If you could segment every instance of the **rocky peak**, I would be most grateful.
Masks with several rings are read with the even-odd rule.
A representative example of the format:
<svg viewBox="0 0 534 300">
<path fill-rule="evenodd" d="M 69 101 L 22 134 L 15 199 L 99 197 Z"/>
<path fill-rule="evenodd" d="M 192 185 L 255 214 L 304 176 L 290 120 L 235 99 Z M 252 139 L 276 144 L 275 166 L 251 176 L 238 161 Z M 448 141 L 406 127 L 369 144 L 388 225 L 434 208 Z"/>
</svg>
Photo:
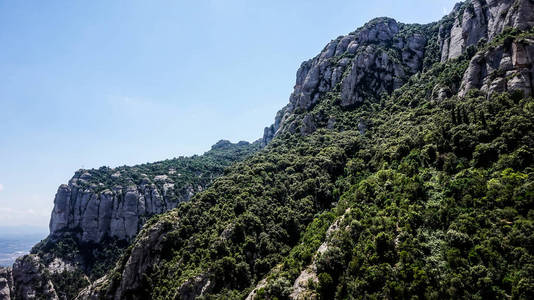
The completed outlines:
<svg viewBox="0 0 534 300">
<path fill-rule="evenodd" d="M 427 39 L 422 32 L 422 26 L 401 24 L 390 18 L 378 18 L 369 22 L 359 29 L 349 34 L 333 40 L 314 58 L 303 63 L 297 72 L 296 83 L 289 100 L 289 104 L 277 113 L 274 124 L 264 130 L 263 145 L 265 145 L 280 132 L 284 130 L 295 131 L 300 125 L 291 120 L 293 115 L 311 110 L 326 93 L 336 91 L 341 91 L 340 106 L 346 109 L 361 103 L 366 99 L 376 98 L 380 94 L 384 92 L 389 93 L 400 86 L 412 75 L 421 70 Z M 309 117 L 304 120 L 307 128 L 314 128 Z"/>
<path fill-rule="evenodd" d="M 75 175 L 68 184 L 64 184 L 59 187 L 55 197 L 53 210 L 50 222 L 50 229 L 51 235 L 60 235 L 64 232 L 77 233 L 79 240 L 83 242 L 100 242 L 103 238 L 108 237 L 129 240 L 133 238 L 146 220 L 151 216 L 172 209 L 179 203 L 188 200 L 196 190 L 197 186 L 190 186 L 176 192 L 171 186 L 160 185 L 156 176 L 151 180 L 144 178 L 139 185 L 132 184 L 125 186 L 118 184 L 112 187 L 100 190 L 98 185 L 93 186 L 87 182 L 88 177 L 84 173 L 80 176 Z"/>
<path fill-rule="evenodd" d="M 105 167 L 95 170 L 78 170 L 67 184 L 60 185 L 56 194 L 50 222 L 51 237 L 60 237 L 65 233 L 70 235 L 74 234 L 79 242 L 92 242 L 97 243 L 108 237 L 116 239 L 129 241 L 134 238 L 144 223 L 152 216 L 173 209 L 180 203 L 188 200 L 197 192 L 201 191 L 218 175 L 222 173 L 224 167 L 248 154 L 255 146 L 247 142 L 242 142 L 234 144 L 226 140 L 221 140 L 211 147 L 213 148 L 202 156 L 197 156 L 189 158 L 180 158 L 172 160 L 130 167 L 121 167 L 113 169 Z M 205 155 L 210 156 L 217 161 L 221 161 L 220 165 L 215 165 L 209 160 L 205 160 Z"/>
<path fill-rule="evenodd" d="M 525 38 L 518 40 L 508 39 L 504 41 L 504 44 L 489 48 L 476 54 L 471 60 L 468 69 L 464 75 L 459 93 L 460 96 L 464 96 L 470 89 L 479 89 L 488 94 L 509 91 L 519 91 L 525 96 L 534 95 L 534 39 L 530 38 Z"/>
<path fill-rule="evenodd" d="M 219 149 L 227 147 L 233 144 L 230 141 L 226 140 L 220 140 L 210 148 L 213 150 L 214 149 Z"/>
<path fill-rule="evenodd" d="M 329 91 L 339 93 L 340 99 L 336 103 L 344 109 L 349 109 L 366 101 L 376 99 L 383 93 L 390 93 L 404 84 L 409 77 L 422 70 L 423 60 L 434 54 L 426 52 L 429 46 L 436 47 L 439 54 L 437 58 L 430 58 L 430 61 L 444 61 L 460 57 L 471 46 L 476 46 L 481 42 L 490 41 L 500 34 L 507 28 L 522 30 L 530 28 L 534 25 L 534 2 L 530 0 L 471 0 L 457 4 L 451 13 L 438 22 L 437 39 L 432 39 L 432 45 L 426 45 L 433 34 L 428 29 L 435 24 L 423 25 L 406 25 L 389 18 L 379 18 L 372 20 L 356 31 L 331 41 L 316 57 L 303 63 L 297 72 L 295 87 L 287 105 L 277 113 L 273 124 L 265 129 L 261 145 L 265 146 L 278 134 L 286 131 L 306 134 L 318 128 L 317 124 L 320 120 L 307 114 Z M 528 78 L 512 80 L 511 86 L 524 86 L 520 89 L 528 90 L 531 85 L 525 83 Z M 484 84 L 484 70 L 481 75 L 482 79 L 477 79 L 471 86 L 481 88 Z M 332 127 L 328 116 L 324 116 L 329 120 L 322 122 Z M 519 55 L 529 61 L 528 55 Z M 464 89 L 469 88 L 469 84 L 465 82 Z"/>
<path fill-rule="evenodd" d="M 457 5 L 451 14 L 444 18 L 440 27 L 439 44 L 441 51 L 441 61 L 457 58 L 466 51 L 469 47 L 488 42 L 490 46 L 484 48 L 473 57 L 463 78 L 459 93 L 463 97 L 470 89 L 479 89 L 484 92 L 488 93 L 518 90 L 526 96 L 534 94 L 534 42 L 530 37 L 518 40 L 506 38 L 507 34 L 513 31 L 523 31 L 531 29 L 534 25 L 534 2 L 530 0 L 473 0 Z M 491 46 L 491 42 L 499 36 L 505 40 L 495 46 Z"/>
</svg>

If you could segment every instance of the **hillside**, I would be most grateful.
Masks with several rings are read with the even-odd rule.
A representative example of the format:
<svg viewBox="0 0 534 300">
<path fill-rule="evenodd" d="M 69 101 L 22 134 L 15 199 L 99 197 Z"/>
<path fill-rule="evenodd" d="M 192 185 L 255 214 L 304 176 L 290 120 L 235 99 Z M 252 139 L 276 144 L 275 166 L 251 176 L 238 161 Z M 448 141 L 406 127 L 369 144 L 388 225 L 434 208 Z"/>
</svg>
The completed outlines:
<svg viewBox="0 0 534 300">
<path fill-rule="evenodd" d="M 33 254 L 17 261 L 12 272 L 0 272 L 18 299 L 29 299 L 32 292 L 49 299 L 67 298 L 88 299 L 425 299 L 534 299 L 534 3 L 530 0 L 472 0 L 457 4 L 450 14 L 432 24 L 404 24 L 389 18 L 376 18 L 355 31 L 332 40 L 317 56 L 301 64 L 289 103 L 277 113 L 274 124 L 266 128 L 260 143 L 234 145 L 221 156 L 206 155 L 132 167 L 78 171 L 69 184 L 59 187 L 51 222 L 51 236 L 33 249 Z M 17 284 L 17 276 L 36 275 Z"/>
<path fill-rule="evenodd" d="M 50 235 L 32 248 L 31 254 L 18 259 L 13 266 L 13 278 L 15 299 L 25 299 L 34 294 L 45 294 L 50 298 L 74 298 L 80 290 L 94 280 L 104 275 L 115 263 L 122 252 L 130 243 L 146 221 L 153 216 L 174 208 L 181 203 L 188 201 L 195 194 L 205 189 L 233 163 L 243 159 L 259 149 L 259 143 L 241 142 L 234 144 L 222 139 L 203 155 L 175 158 L 153 163 L 112 168 L 102 167 L 98 169 L 78 170 L 69 182 L 58 187 L 50 222 Z"/>
<path fill-rule="evenodd" d="M 266 129 L 263 141 L 266 148 L 234 166 L 207 190 L 197 195 L 189 202 L 147 224 L 113 270 L 82 293 L 79 298 L 178 299 L 234 299 L 431 298 L 505 298 L 528 299 L 534 296 L 533 176 L 534 126 L 533 74 L 534 50 L 534 4 L 529 1 L 473 1 L 457 5 L 454 11 L 439 22 L 426 25 L 406 25 L 387 18 L 375 19 L 356 31 L 333 41 L 315 58 L 304 63 L 297 73 L 297 82 L 289 104 L 278 113 L 274 124 Z"/>
</svg>

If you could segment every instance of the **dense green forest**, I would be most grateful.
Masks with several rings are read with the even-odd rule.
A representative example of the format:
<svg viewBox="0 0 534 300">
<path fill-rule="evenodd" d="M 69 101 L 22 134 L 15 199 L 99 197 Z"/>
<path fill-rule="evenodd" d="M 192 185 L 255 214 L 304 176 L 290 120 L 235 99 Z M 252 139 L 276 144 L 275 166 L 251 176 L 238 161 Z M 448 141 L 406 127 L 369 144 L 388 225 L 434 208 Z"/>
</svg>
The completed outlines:
<svg viewBox="0 0 534 300">
<path fill-rule="evenodd" d="M 189 157 L 180 157 L 163 161 L 132 166 L 123 166 L 115 168 L 103 167 L 98 169 L 82 170 L 77 171 L 74 178 L 86 178 L 82 181 L 76 181 L 77 188 L 96 193 L 119 186 L 139 185 L 149 183 L 153 183 L 162 190 L 163 184 L 172 182 L 174 189 L 180 191 L 190 186 L 207 187 L 217 177 L 224 174 L 226 168 L 233 163 L 249 156 L 260 148 L 258 142 L 253 143 L 241 142 L 234 144 L 222 139 L 203 155 L 196 155 Z M 62 272 L 53 272 L 49 276 L 53 283 L 56 291 L 59 295 L 71 299 L 75 298 L 79 291 L 93 281 L 103 276 L 113 267 L 125 248 L 129 246 L 129 241 L 108 236 L 99 242 L 84 242 L 79 239 L 80 228 L 75 228 L 51 235 L 33 247 L 30 253 L 37 254 L 45 265 L 49 265 L 58 258 L 76 267 L 68 271 Z M 156 180 L 162 173 L 167 175 L 164 181 Z M 179 193 L 174 193 L 171 197 L 178 197 Z"/>
<path fill-rule="evenodd" d="M 534 292 L 534 100 L 517 91 L 488 94 L 473 89 L 464 97 L 434 98 L 433 91 L 437 85 L 456 92 L 470 59 L 477 51 L 534 36 L 532 31 L 507 30 L 490 44 L 468 49 L 461 57 L 442 63 L 434 63 L 392 94 L 367 100 L 356 108 L 345 110 L 336 105 L 340 95 L 336 91 L 325 94 L 311 112 L 336 117 L 334 129 L 321 128 L 308 135 L 284 133 L 276 137 L 265 149 L 234 165 L 206 191 L 169 213 L 151 219 L 108 277 L 98 288 L 110 298 L 119 287 L 129 261 L 156 229 L 162 232 L 156 249 L 150 251 L 152 261 L 137 284 L 123 288 L 123 297 L 160 299 L 181 298 L 193 278 L 209 278 L 208 291 L 202 297 L 208 299 L 245 298 L 262 279 L 266 279 L 255 291 L 259 299 L 288 299 L 294 281 L 309 264 L 315 264 L 318 280 L 310 279 L 308 297 L 324 299 L 339 298 L 410 298 L 533 299 Z M 356 129 L 363 119 L 366 125 L 364 133 Z M 336 222 L 338 229 L 327 234 L 327 229 Z M 315 254 L 322 243 L 327 246 L 325 251 Z"/>
</svg>

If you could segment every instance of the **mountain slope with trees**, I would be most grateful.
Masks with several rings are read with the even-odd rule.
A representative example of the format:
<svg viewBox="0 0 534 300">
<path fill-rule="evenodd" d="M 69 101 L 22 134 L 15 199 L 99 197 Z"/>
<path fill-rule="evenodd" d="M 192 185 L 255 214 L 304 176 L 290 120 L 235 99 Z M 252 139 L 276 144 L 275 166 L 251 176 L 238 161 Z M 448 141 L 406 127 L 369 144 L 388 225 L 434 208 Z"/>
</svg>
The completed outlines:
<svg viewBox="0 0 534 300">
<path fill-rule="evenodd" d="M 452 13 L 439 22 L 426 25 L 406 25 L 384 18 L 374 20 L 355 32 L 332 41 L 316 58 L 303 64 L 297 75 L 297 83 L 289 105 L 278 113 L 274 124 L 265 130 L 263 150 L 235 165 L 209 188 L 190 201 L 148 223 L 111 272 L 80 294 L 79 298 L 188 299 L 248 298 L 253 299 L 411 298 L 504 298 L 529 299 L 534 295 L 533 270 L 533 203 L 534 105 L 532 83 L 534 58 L 533 3 L 529 1 L 469 1 L 458 5 Z"/>
</svg>

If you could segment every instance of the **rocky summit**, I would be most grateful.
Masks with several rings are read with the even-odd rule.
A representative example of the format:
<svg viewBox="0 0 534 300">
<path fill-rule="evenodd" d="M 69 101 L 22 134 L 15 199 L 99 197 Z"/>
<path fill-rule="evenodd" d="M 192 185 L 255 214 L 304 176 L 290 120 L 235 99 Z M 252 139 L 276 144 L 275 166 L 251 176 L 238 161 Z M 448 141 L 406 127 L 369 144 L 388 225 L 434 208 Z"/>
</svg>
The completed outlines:
<svg viewBox="0 0 534 300">
<path fill-rule="evenodd" d="M 534 2 L 530 0 L 472 0 L 457 4 L 452 12 L 433 24 L 404 24 L 390 18 L 375 18 L 353 32 L 330 41 L 318 55 L 302 64 L 297 72 L 295 85 L 288 104 L 277 113 L 273 124 L 266 128 L 262 138 L 255 143 L 220 141 L 203 155 L 127 167 L 80 170 L 56 194 L 50 225 L 50 236 L 34 247 L 31 254 L 18 259 L 12 268 L 0 268 L 0 299 L 382 299 L 534 299 Z"/>
</svg>

